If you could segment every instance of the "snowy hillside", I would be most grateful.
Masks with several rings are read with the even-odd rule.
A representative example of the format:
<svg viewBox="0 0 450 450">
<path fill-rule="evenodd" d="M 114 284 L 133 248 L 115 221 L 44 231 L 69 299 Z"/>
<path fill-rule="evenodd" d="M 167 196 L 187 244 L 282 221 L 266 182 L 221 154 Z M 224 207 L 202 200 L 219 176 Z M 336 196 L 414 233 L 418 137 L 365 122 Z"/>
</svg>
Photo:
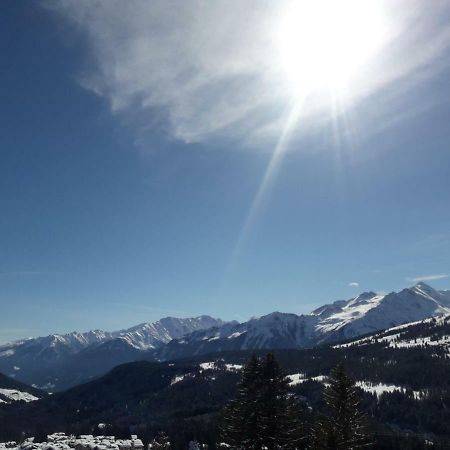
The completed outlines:
<svg viewBox="0 0 450 450">
<path fill-rule="evenodd" d="M 18 401 L 29 402 L 38 400 L 44 396 L 45 396 L 44 392 L 38 390 L 17 381 L 11 378 L 4 375 L 0 374 L 0 406 Z"/>
<path fill-rule="evenodd" d="M 316 328 L 319 334 L 323 335 L 321 342 L 346 339 L 402 324 L 450 313 L 450 304 L 446 295 L 432 288 L 424 283 L 418 283 L 415 287 L 404 289 L 397 293 L 393 292 L 386 295 L 378 295 L 372 292 L 365 293 L 349 301 L 333 314 L 320 321 Z"/>
<path fill-rule="evenodd" d="M 413 287 L 383 295 L 372 292 L 366 292 L 348 300 L 341 300 L 321 307 L 306 315 L 276 312 L 241 323 L 235 322 L 226 322 L 206 316 L 188 319 L 165 318 L 153 323 L 144 323 L 128 329 L 114 332 L 92 331 L 85 333 L 73 333 L 26 340 L 0 346 L 0 371 L 17 379 L 50 391 L 65 389 L 103 374 L 117 365 L 143 359 L 164 361 L 218 352 L 254 349 L 277 349 L 302 348 L 348 340 L 404 324 L 443 315 L 450 314 L 450 291 L 437 291 L 424 283 L 419 283 Z"/>
<path fill-rule="evenodd" d="M 306 347 L 348 339 L 403 324 L 446 314 L 450 314 L 450 305 L 448 292 L 439 292 L 424 283 L 420 283 L 415 286 L 385 295 L 368 292 L 346 301 L 341 300 L 317 309 L 308 315 L 297 315 L 276 312 L 244 323 L 205 330 L 188 335 L 179 340 L 175 340 L 155 351 L 159 359 L 172 359 L 222 351 L 269 348 L 289 348 Z"/>
<path fill-rule="evenodd" d="M 440 354 L 450 357 L 450 315 L 445 315 L 436 318 L 432 318 L 424 320 L 406 324 L 391 328 L 367 337 L 342 344 L 335 345 L 334 348 L 339 348 L 358 347 L 372 345 L 378 345 L 382 347 L 393 348 L 432 348 L 437 351 L 440 350 Z"/>
<path fill-rule="evenodd" d="M 0 403 L 10 403 L 16 401 L 22 401 L 27 402 L 39 400 L 39 398 L 29 393 L 13 389 L 6 389 L 0 388 Z"/>
<path fill-rule="evenodd" d="M 181 319 L 168 317 L 152 323 L 144 323 L 128 329 L 112 332 L 108 332 L 97 330 L 83 333 L 75 332 L 63 335 L 57 334 L 44 337 L 32 338 L 23 340 L 0 346 L 0 372 L 27 383 L 36 385 L 44 389 L 51 390 L 59 387 L 64 388 L 103 373 L 118 364 L 138 359 L 139 352 L 155 349 L 176 338 L 180 338 L 185 334 L 210 327 L 223 325 L 223 321 L 206 316 L 201 317 Z"/>
</svg>

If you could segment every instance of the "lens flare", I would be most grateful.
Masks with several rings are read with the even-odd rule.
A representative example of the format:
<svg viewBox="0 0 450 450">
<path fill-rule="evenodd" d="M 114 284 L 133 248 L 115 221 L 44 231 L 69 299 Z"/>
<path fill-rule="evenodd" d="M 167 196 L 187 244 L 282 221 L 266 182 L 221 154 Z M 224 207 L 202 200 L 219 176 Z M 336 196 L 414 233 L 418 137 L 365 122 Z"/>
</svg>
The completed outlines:
<svg viewBox="0 0 450 450">
<path fill-rule="evenodd" d="M 281 65 L 294 89 L 302 94 L 315 89 L 327 88 L 338 89 L 346 87 L 358 73 L 361 68 L 375 55 L 385 42 L 386 32 L 386 22 L 380 2 L 368 0 L 297 0 L 288 7 L 280 24 L 277 37 Z"/>
</svg>

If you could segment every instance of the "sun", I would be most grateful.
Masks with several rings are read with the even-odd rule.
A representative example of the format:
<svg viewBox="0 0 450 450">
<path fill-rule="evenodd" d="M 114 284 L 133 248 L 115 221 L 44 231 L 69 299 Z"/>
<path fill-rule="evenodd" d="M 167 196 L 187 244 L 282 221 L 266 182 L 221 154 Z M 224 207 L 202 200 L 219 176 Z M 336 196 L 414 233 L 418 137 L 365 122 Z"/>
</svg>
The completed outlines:
<svg viewBox="0 0 450 450">
<path fill-rule="evenodd" d="M 352 81 L 381 48 L 385 39 L 386 23 L 382 8 L 382 1 L 378 0 L 298 0 L 292 2 L 285 12 L 277 34 L 277 44 L 281 67 L 293 89 L 299 94 L 303 95 L 315 89 L 323 89 L 342 90 L 348 88 Z"/>
</svg>

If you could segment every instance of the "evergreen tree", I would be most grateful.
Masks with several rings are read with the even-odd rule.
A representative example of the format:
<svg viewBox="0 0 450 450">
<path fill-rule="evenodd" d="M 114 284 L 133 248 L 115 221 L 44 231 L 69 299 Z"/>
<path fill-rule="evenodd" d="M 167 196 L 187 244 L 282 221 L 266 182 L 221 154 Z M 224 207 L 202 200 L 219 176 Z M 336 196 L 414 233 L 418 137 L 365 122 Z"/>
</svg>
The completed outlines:
<svg viewBox="0 0 450 450">
<path fill-rule="evenodd" d="M 228 405 L 224 411 L 221 432 L 221 439 L 234 448 L 251 449 L 260 449 L 261 445 L 259 437 L 259 432 L 258 421 L 259 423 L 258 410 L 259 394 L 261 382 L 261 363 L 254 353 L 243 369 L 242 376 L 238 389 L 238 393 L 237 398 Z"/>
<path fill-rule="evenodd" d="M 289 394 L 287 377 L 272 354 L 268 354 L 262 364 L 254 354 L 243 370 L 237 398 L 226 407 L 224 412 L 221 437 L 223 441 L 234 449 L 257 450 L 264 448 L 271 450 L 278 449 L 298 449 L 303 448 L 303 431 L 294 399 Z"/>
<path fill-rule="evenodd" d="M 305 410 L 303 408 L 304 405 L 297 400 L 294 396 L 288 394 L 286 414 L 286 426 L 284 434 L 285 434 L 284 439 L 285 443 L 283 447 L 287 450 L 292 450 L 290 449 L 299 450 L 306 449 L 308 440 Z"/>
<path fill-rule="evenodd" d="M 288 449 L 301 448 L 301 427 L 297 410 L 294 399 L 288 393 L 289 385 L 288 378 L 276 360 L 273 354 L 269 353 L 263 362 L 261 374 L 261 384 L 259 408 L 259 419 L 258 424 L 259 432 L 259 436 L 264 446 L 270 450 L 279 449 Z"/>
<path fill-rule="evenodd" d="M 347 374 L 342 364 L 339 364 L 332 372 L 330 376 L 330 384 L 325 390 L 325 400 L 329 411 L 329 415 L 317 421 L 313 431 L 312 448 L 315 450 L 353 450 L 370 447 L 365 427 L 366 422 L 365 417 L 359 410 L 359 400 L 355 390 L 355 386 L 353 381 Z"/>
<path fill-rule="evenodd" d="M 151 442 L 149 445 L 149 449 L 156 450 L 170 450 L 171 447 L 169 439 L 166 433 L 162 431 L 158 433 L 158 434 Z"/>
</svg>

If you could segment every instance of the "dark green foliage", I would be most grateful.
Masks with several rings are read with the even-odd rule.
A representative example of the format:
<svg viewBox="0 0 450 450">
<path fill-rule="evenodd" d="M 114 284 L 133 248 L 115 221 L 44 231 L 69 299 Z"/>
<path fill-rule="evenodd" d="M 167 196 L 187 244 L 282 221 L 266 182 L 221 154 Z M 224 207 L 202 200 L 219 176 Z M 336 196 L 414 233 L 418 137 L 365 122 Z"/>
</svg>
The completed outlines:
<svg viewBox="0 0 450 450">
<path fill-rule="evenodd" d="M 54 430 L 77 434 L 97 433 L 97 423 L 109 423 L 112 427 L 108 433 L 125 438 L 137 433 L 147 443 L 163 428 L 171 436 L 172 450 L 186 450 L 189 441 L 198 440 L 209 445 L 211 450 L 219 440 L 220 411 L 236 394 L 236 387 L 240 374 L 225 370 L 225 364 L 244 364 L 251 355 L 250 351 L 218 353 L 174 364 L 139 362 L 118 367 L 104 377 L 62 393 L 56 393 L 37 402 L 0 405 L 0 441 L 19 440 L 23 430 L 27 436 L 35 436 L 38 441 Z M 307 378 L 328 374 L 341 360 L 357 380 L 403 386 L 408 391 L 388 393 L 378 396 L 358 390 L 361 400 L 361 409 L 369 415 L 369 426 L 377 450 L 410 449 L 450 449 L 450 358 L 434 346 L 423 348 L 393 348 L 381 343 L 356 347 L 334 348 L 326 346 L 309 349 L 274 350 L 277 360 L 288 373 L 304 373 Z M 304 405 L 301 418 L 306 416 L 306 427 L 300 426 L 301 435 L 316 420 L 308 417 L 327 413 L 323 394 L 324 388 L 322 383 L 312 380 L 290 387 L 290 392 L 303 401 L 294 401 L 296 407 Z M 201 370 L 198 363 L 215 360 L 224 370 Z M 426 396 L 419 401 L 414 398 L 412 390 L 427 392 Z M 170 385 L 176 375 L 191 374 L 178 383 Z M 414 339 L 416 331 L 408 330 L 408 338 Z M 435 447 L 425 444 L 425 439 L 433 441 Z M 265 351 L 258 351 L 256 355 L 264 358 Z"/>
<path fill-rule="evenodd" d="M 262 363 L 254 354 L 243 370 L 242 378 L 239 386 L 237 398 L 230 403 L 224 410 L 222 430 L 222 440 L 233 448 L 244 449 L 260 449 L 265 447 L 270 450 L 281 449 L 300 448 L 304 439 L 296 405 L 294 399 L 290 397 L 288 390 L 288 381 L 285 374 L 272 354 L 268 354 Z"/>
<path fill-rule="evenodd" d="M 237 398 L 229 403 L 224 409 L 223 418 L 221 429 L 222 440 L 233 447 L 237 448 L 254 449 L 260 448 L 259 435 L 259 426 L 258 407 L 261 379 L 261 364 L 258 358 L 253 354 L 243 370 L 241 380 L 238 387 Z"/>
<path fill-rule="evenodd" d="M 268 354 L 262 366 L 260 389 L 260 404 L 259 415 L 260 419 L 258 424 L 260 440 L 269 450 L 277 448 L 295 448 L 294 439 L 298 441 L 298 419 L 293 415 L 295 414 L 293 400 L 289 398 L 288 387 L 288 380 L 285 373 L 276 360 L 273 354 Z"/>
<path fill-rule="evenodd" d="M 325 399 L 328 410 L 328 415 L 319 420 L 314 428 L 313 437 L 313 448 L 319 450 L 352 450 L 369 447 L 369 441 L 366 430 L 366 419 L 359 409 L 359 399 L 356 393 L 354 382 L 347 374 L 342 364 L 339 364 L 330 374 L 329 386 L 325 389 Z"/>
</svg>

